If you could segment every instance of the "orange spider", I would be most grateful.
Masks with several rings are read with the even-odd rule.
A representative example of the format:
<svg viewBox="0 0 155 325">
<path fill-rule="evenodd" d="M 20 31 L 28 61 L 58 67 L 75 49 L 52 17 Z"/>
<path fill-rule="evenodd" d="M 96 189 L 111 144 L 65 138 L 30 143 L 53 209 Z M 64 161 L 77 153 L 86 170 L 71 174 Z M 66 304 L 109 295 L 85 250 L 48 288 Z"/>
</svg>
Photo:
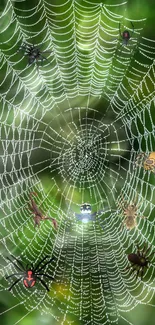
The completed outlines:
<svg viewBox="0 0 155 325">
<path fill-rule="evenodd" d="M 144 166 L 142 167 L 146 170 L 151 170 L 154 174 L 155 172 L 155 152 L 151 152 L 150 154 L 142 153 L 138 154 L 138 156 L 137 156 L 135 161 L 135 165 L 140 166 Z"/>
</svg>

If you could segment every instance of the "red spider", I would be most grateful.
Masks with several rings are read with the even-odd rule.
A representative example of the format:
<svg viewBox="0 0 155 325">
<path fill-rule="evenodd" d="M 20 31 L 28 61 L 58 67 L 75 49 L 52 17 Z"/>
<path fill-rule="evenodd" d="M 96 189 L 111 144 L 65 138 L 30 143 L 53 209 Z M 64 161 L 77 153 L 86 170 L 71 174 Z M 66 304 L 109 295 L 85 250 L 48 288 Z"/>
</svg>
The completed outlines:
<svg viewBox="0 0 155 325">
<path fill-rule="evenodd" d="M 30 195 L 31 205 L 29 205 L 29 209 L 31 210 L 34 215 L 34 227 L 38 226 L 39 228 L 40 226 L 40 221 L 49 220 L 51 220 L 55 229 L 57 229 L 57 221 L 53 218 L 44 216 L 42 212 L 40 211 L 35 202 L 32 198 L 32 195 L 37 195 L 37 193 L 33 192 L 31 192 Z"/>
<path fill-rule="evenodd" d="M 133 35 L 134 33 L 134 26 L 132 22 L 131 21 L 132 29 L 132 33 L 130 34 L 131 33 L 127 30 L 124 30 L 122 34 L 121 31 L 120 26 L 121 26 L 119 22 L 119 33 L 122 40 L 122 44 L 121 44 L 120 48 L 122 45 L 127 46 L 129 41 Z"/>
<path fill-rule="evenodd" d="M 48 292 L 49 290 L 49 289 L 45 282 L 39 277 L 42 276 L 42 275 L 49 278 L 53 280 L 54 278 L 50 276 L 45 273 L 39 272 L 48 264 L 54 259 L 54 257 L 52 258 L 42 266 L 40 268 L 40 266 L 43 262 L 48 256 L 46 256 L 39 262 L 35 268 L 34 268 L 33 264 L 31 265 L 27 264 L 25 269 L 21 261 L 16 258 L 12 255 L 11 255 L 16 261 L 19 264 L 14 263 L 8 256 L 7 259 L 21 272 L 15 273 L 14 273 L 6 277 L 7 280 L 13 276 L 21 275 L 20 276 L 13 284 L 12 284 L 8 290 L 10 291 L 13 287 L 14 286 L 23 278 L 23 282 L 24 286 L 28 288 L 32 288 L 36 283 L 37 280 L 39 280 L 46 289 Z"/>
</svg>

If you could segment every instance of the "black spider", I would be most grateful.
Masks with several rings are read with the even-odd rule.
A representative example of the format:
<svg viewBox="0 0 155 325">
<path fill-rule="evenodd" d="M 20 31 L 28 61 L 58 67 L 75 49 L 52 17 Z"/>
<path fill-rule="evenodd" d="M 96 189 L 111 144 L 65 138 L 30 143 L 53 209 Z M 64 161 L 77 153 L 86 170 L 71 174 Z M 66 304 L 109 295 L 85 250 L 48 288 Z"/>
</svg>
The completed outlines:
<svg viewBox="0 0 155 325">
<path fill-rule="evenodd" d="M 11 256 L 16 260 L 17 264 L 15 263 L 8 257 L 6 258 L 21 272 L 15 273 L 14 273 L 6 277 L 7 280 L 13 276 L 20 275 L 20 277 L 12 284 L 8 290 L 10 291 L 13 287 L 15 285 L 23 278 L 23 283 L 25 287 L 30 288 L 34 286 L 37 280 L 39 280 L 46 289 L 48 292 L 49 290 L 49 289 L 45 282 L 38 276 L 42 276 L 48 277 L 48 278 L 53 280 L 53 277 L 50 276 L 44 273 L 40 273 L 45 266 L 51 262 L 54 258 L 54 257 L 52 258 L 42 266 L 40 268 L 40 266 L 43 262 L 48 256 L 46 256 L 38 263 L 36 267 L 33 266 L 33 264 L 27 264 L 25 269 L 21 261 L 16 258 L 12 255 Z"/>
<path fill-rule="evenodd" d="M 119 33 L 122 40 L 122 43 L 120 47 L 124 45 L 125 46 L 127 46 L 129 41 L 133 35 L 134 33 L 134 26 L 132 22 L 130 22 L 132 26 L 132 31 L 130 35 L 130 32 L 128 30 L 124 30 L 122 34 L 121 30 L 121 26 L 119 22 Z"/>
<path fill-rule="evenodd" d="M 136 280 L 138 277 L 140 273 L 141 280 L 142 280 L 144 273 L 145 269 L 149 268 L 148 267 L 148 264 L 152 264 L 150 260 L 150 258 L 155 252 L 152 252 L 150 255 L 149 252 L 150 248 L 151 250 L 151 246 L 147 248 L 146 247 L 146 243 L 141 251 L 138 245 L 137 246 L 137 251 L 136 253 L 132 253 L 128 254 L 128 259 L 130 263 L 132 263 L 131 265 L 126 268 L 126 270 L 132 268 L 131 275 L 135 270 L 137 274 L 136 276 Z"/>
<path fill-rule="evenodd" d="M 24 56 L 28 56 L 28 64 L 30 65 L 35 62 L 36 62 L 38 66 L 38 62 L 41 61 L 41 64 L 44 60 L 48 60 L 41 54 L 46 53 L 52 53 L 48 51 L 42 51 L 37 47 L 33 45 L 28 45 L 30 44 L 23 43 L 19 48 L 18 52 L 19 51 L 24 51 Z"/>
</svg>

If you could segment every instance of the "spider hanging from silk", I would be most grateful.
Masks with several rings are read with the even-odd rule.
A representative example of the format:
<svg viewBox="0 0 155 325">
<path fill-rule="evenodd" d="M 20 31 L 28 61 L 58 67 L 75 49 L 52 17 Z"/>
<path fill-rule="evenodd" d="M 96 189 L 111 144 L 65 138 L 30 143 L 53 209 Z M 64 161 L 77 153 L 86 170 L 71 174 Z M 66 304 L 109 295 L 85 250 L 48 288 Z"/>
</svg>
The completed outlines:
<svg viewBox="0 0 155 325">
<path fill-rule="evenodd" d="M 128 46 L 129 41 L 132 37 L 134 33 L 134 26 L 132 22 L 130 22 L 132 27 L 132 31 L 130 35 L 130 32 L 127 30 L 123 30 L 125 31 L 121 32 L 121 25 L 119 22 L 119 33 L 122 41 L 122 45 L 121 43 L 120 47 L 124 46 Z"/>
<path fill-rule="evenodd" d="M 24 56 L 27 56 L 28 58 L 28 64 L 30 65 L 34 63 L 34 61 L 37 65 L 38 67 L 39 62 L 43 63 L 44 60 L 47 60 L 47 58 L 43 56 L 43 54 L 50 53 L 52 52 L 50 51 L 42 51 L 37 47 L 36 46 L 24 43 L 19 47 L 18 52 L 20 51 L 24 52 Z"/>
<path fill-rule="evenodd" d="M 81 221 L 84 223 L 86 223 L 90 221 L 95 221 L 96 219 L 95 217 L 103 212 L 105 210 L 101 210 L 97 212 L 92 213 L 92 211 L 91 204 L 87 203 L 83 203 L 80 207 L 80 209 L 81 213 L 79 214 L 75 212 L 74 212 L 71 210 L 76 218 L 76 220 Z"/>
<path fill-rule="evenodd" d="M 27 264 L 25 269 L 24 267 L 22 263 L 22 262 L 12 255 L 11 254 L 12 258 L 13 258 L 16 260 L 17 264 L 14 262 L 8 257 L 7 258 L 16 268 L 16 269 L 20 271 L 21 272 L 15 273 L 14 273 L 6 277 L 6 279 L 8 279 L 14 276 L 19 276 L 17 280 L 10 286 L 8 290 L 10 291 L 22 278 L 23 280 L 24 287 L 31 288 L 35 285 L 37 280 L 39 280 L 46 289 L 48 292 L 49 290 L 49 289 L 45 282 L 40 278 L 40 276 L 44 276 L 52 280 L 54 280 L 54 278 L 42 272 L 42 271 L 48 263 L 49 264 L 54 258 L 54 257 L 40 267 L 40 266 L 45 260 L 49 256 L 46 256 L 38 263 L 36 267 L 33 266 L 33 264 Z"/>
<path fill-rule="evenodd" d="M 152 264 L 150 260 L 150 258 L 155 252 L 153 252 L 149 255 L 148 256 L 149 249 L 150 251 L 151 246 L 146 249 L 146 243 L 141 251 L 138 245 L 137 246 L 137 253 L 132 253 L 128 254 L 128 259 L 131 264 L 132 262 L 132 265 L 128 266 L 125 270 L 133 268 L 132 269 L 131 274 L 135 271 L 137 272 L 136 279 L 137 279 L 139 275 L 141 276 L 141 280 L 142 280 L 144 273 L 145 268 L 148 268 L 148 264 Z"/>
</svg>

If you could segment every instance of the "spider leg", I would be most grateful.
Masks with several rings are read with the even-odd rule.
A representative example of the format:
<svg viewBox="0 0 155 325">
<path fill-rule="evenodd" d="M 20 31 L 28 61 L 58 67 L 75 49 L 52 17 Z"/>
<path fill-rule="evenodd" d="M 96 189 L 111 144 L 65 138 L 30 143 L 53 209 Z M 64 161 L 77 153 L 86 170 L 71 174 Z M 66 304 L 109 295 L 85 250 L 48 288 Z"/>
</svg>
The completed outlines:
<svg viewBox="0 0 155 325">
<path fill-rule="evenodd" d="M 122 49 L 123 43 L 121 43 L 119 47 L 118 46 L 117 50 L 120 50 L 121 47 Z"/>
<path fill-rule="evenodd" d="M 133 202 L 134 206 L 138 208 L 139 206 L 138 204 L 137 206 L 138 198 L 138 194 L 137 192 L 135 198 Z"/>
<path fill-rule="evenodd" d="M 8 290 L 10 291 L 22 278 L 21 276 L 20 278 L 15 281 Z"/>
<path fill-rule="evenodd" d="M 44 264 L 41 268 L 40 267 L 38 271 L 36 268 L 35 271 L 37 270 L 38 273 L 40 273 L 41 270 L 55 258 L 56 257 L 52 257 L 49 261 Z M 42 263 L 42 262 L 41 261 L 41 263 Z"/>
<path fill-rule="evenodd" d="M 104 210 L 98 210 L 100 211 L 93 213 L 95 214 L 91 214 L 93 215 L 96 214 L 94 215 L 98 214 L 96 215 L 102 215 L 102 213 L 107 209 L 102 209 Z"/>
<path fill-rule="evenodd" d="M 23 266 L 21 265 L 23 264 L 20 264 L 18 260 L 14 257 L 15 259 L 22 267 L 22 269 L 8 257 L 7 258 L 18 270 L 23 271 L 24 270 L 25 271 Z M 11 256 L 12 256 L 12 255 L 11 254 Z"/>
<path fill-rule="evenodd" d="M 139 166 L 140 167 L 144 166 L 143 165 L 143 162 L 134 161 L 133 163 L 133 167 L 134 169 Z"/>
<path fill-rule="evenodd" d="M 84 218 L 80 215 L 76 215 L 76 219 L 79 221 L 80 221 Z"/>
<path fill-rule="evenodd" d="M 28 207 L 25 207 L 28 209 L 34 212 L 34 210 L 30 204 L 29 203 Z"/>
<path fill-rule="evenodd" d="M 136 247 L 137 245 L 137 253 L 138 257 L 141 257 L 141 254 L 139 253 L 141 253 L 139 245 L 137 243 Z"/>
<path fill-rule="evenodd" d="M 54 278 L 46 274 L 42 273 L 35 273 L 36 276 L 39 276 L 37 275 L 41 276 L 42 275 L 49 278 L 50 279 L 54 280 Z"/>
<path fill-rule="evenodd" d="M 146 258 L 149 259 L 154 253 L 155 255 L 155 252 L 153 252 Z M 148 251 L 148 250 L 147 248 L 146 255 Z M 149 246 L 149 248 L 150 248 L 150 247 Z"/>
<path fill-rule="evenodd" d="M 141 280 L 142 280 L 144 273 L 144 268 L 142 268 L 141 275 Z"/>
<path fill-rule="evenodd" d="M 34 216 L 33 221 L 34 219 L 34 227 L 35 229 L 38 225 L 38 229 L 40 227 L 40 223 L 41 219 L 39 219 Z"/>
<path fill-rule="evenodd" d="M 49 256 L 47 254 L 37 265 L 34 269 L 33 271 L 35 272 L 43 261 Z"/>
<path fill-rule="evenodd" d="M 136 268 L 133 267 L 132 271 L 130 273 L 130 277 L 134 271 L 137 271 Z"/>
<path fill-rule="evenodd" d="M 43 61 L 48 59 L 45 57 L 41 54 L 40 54 L 40 58 L 39 57 L 38 60 L 39 62 L 39 59 L 41 59 L 41 62 L 43 62 Z M 45 53 L 45 52 L 44 51 L 44 53 Z"/>
<path fill-rule="evenodd" d="M 119 22 L 119 33 L 122 39 L 121 28 L 121 24 Z"/>
<path fill-rule="evenodd" d="M 39 280 L 49 293 L 49 291 L 50 291 L 48 287 L 44 281 L 40 278 L 37 276 L 36 278 Z"/>
<path fill-rule="evenodd" d="M 145 257 L 147 253 L 151 247 L 148 247 L 147 250 L 146 250 L 146 243 L 145 243 L 142 251 L 142 256 Z M 146 251 L 145 250 L 146 250 Z"/>
<path fill-rule="evenodd" d="M 136 279 L 136 281 L 139 275 L 140 269 L 140 268 L 139 268 L 137 272 Z"/>
<path fill-rule="evenodd" d="M 19 275 L 23 275 L 23 273 L 14 273 L 8 276 L 6 276 L 6 279 L 8 279 L 12 277 L 12 276 Z"/>
<path fill-rule="evenodd" d="M 104 230 L 105 226 L 104 228 L 104 225 L 102 225 L 102 221 L 101 223 L 99 219 L 99 224 L 102 229 Z"/>
<path fill-rule="evenodd" d="M 43 221 L 44 220 L 52 220 L 52 218 L 50 217 L 45 217 L 41 220 Z"/>
<path fill-rule="evenodd" d="M 146 255 L 151 248 L 151 246 L 149 246 L 146 251 L 145 253 Z M 146 248 L 146 243 L 145 246 Z"/>
<path fill-rule="evenodd" d="M 134 33 L 134 26 L 132 22 L 130 21 L 132 27 L 132 31 L 131 36 L 132 37 Z"/>
<path fill-rule="evenodd" d="M 147 154 L 142 152 L 143 153 L 138 154 L 134 162 L 134 167 L 135 165 L 134 169 L 136 166 L 136 165 L 141 167 L 142 165 L 143 167 L 143 160 L 149 156 Z M 142 157 L 142 161 L 139 161 L 139 159 L 141 159 Z"/>
<path fill-rule="evenodd" d="M 124 269 L 127 270 L 133 267 L 131 266 L 133 265 L 130 265 Z"/>
<path fill-rule="evenodd" d="M 138 217 L 143 219 L 148 217 L 144 216 L 139 216 L 138 214 Z"/>
<path fill-rule="evenodd" d="M 25 269 L 21 261 L 19 260 L 11 254 L 11 255 L 18 263 L 25 272 Z"/>
<path fill-rule="evenodd" d="M 20 45 L 17 51 L 18 52 L 21 50 L 25 50 L 26 48 L 26 43 L 22 43 L 24 44 Z"/>
</svg>

